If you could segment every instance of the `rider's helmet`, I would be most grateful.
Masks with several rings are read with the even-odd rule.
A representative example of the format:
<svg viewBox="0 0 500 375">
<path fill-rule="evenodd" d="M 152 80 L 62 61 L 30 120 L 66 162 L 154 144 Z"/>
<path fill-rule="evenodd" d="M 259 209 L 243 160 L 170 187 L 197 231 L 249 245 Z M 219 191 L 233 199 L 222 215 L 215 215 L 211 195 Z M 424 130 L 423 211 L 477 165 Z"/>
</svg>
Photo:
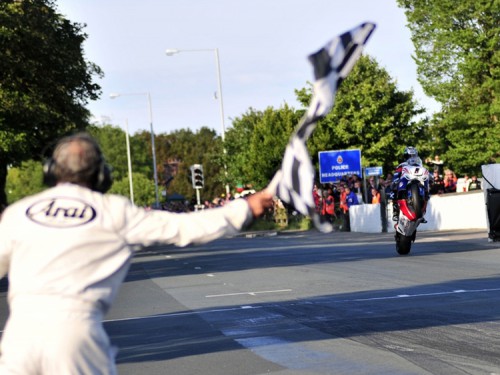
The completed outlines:
<svg viewBox="0 0 500 375">
<path fill-rule="evenodd" d="M 422 166 L 422 160 L 417 156 L 413 156 L 415 157 L 411 157 L 407 160 L 407 164 L 411 166 Z"/>
<path fill-rule="evenodd" d="M 414 158 L 418 157 L 418 152 L 416 148 L 411 146 L 409 146 L 405 148 L 403 158 L 404 156 L 404 161 L 408 161 L 410 158 Z"/>
</svg>

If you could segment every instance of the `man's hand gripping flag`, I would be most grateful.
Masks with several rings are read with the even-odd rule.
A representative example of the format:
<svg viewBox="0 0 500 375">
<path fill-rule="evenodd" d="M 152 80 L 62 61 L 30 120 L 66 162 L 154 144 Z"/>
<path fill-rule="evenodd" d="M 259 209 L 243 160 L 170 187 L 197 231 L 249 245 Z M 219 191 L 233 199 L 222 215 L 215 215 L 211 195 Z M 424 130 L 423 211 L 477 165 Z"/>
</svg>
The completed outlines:
<svg viewBox="0 0 500 375">
<path fill-rule="evenodd" d="M 312 193 L 314 181 L 314 169 L 306 147 L 306 141 L 315 129 L 317 121 L 327 115 L 333 106 L 336 93 L 341 83 L 347 76 L 360 56 L 363 48 L 368 39 L 375 28 L 375 24 L 366 22 L 353 29 L 338 36 L 317 52 L 308 57 L 314 69 L 313 97 L 306 113 L 299 123 L 286 148 L 281 168 L 276 174 L 267 189 L 285 202 L 293 205 L 299 213 L 310 216 L 317 229 L 323 232 L 329 232 L 333 229 L 331 223 L 321 222 L 319 214 L 316 210 Z"/>
</svg>

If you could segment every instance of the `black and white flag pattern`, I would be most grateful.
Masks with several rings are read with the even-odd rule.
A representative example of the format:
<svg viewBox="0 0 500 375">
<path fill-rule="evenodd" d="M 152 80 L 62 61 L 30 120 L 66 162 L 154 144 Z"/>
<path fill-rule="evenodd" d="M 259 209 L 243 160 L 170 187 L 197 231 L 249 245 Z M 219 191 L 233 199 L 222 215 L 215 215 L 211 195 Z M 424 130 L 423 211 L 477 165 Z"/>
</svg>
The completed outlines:
<svg viewBox="0 0 500 375">
<path fill-rule="evenodd" d="M 320 50 L 308 57 L 314 68 L 313 96 L 310 105 L 287 146 L 281 168 L 276 174 L 268 188 L 285 202 L 293 205 L 296 210 L 302 214 L 310 216 L 317 229 L 323 232 L 329 232 L 333 229 L 330 223 L 320 221 L 320 216 L 316 211 L 313 197 L 314 169 L 306 147 L 306 141 L 315 129 L 317 121 L 327 115 L 333 106 L 336 93 L 341 83 L 347 76 L 360 56 L 366 42 L 375 28 L 375 23 L 363 23 L 357 27 L 336 37 Z"/>
</svg>

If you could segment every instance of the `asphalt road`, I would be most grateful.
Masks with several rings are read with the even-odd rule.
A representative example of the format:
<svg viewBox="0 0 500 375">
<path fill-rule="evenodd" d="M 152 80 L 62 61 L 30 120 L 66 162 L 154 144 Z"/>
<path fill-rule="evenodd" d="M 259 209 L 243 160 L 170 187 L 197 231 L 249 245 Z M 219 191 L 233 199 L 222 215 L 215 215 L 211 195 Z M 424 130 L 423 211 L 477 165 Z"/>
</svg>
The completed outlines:
<svg viewBox="0 0 500 375">
<path fill-rule="evenodd" d="M 322 234 L 313 231 L 259 237 L 245 236 L 215 241 L 211 244 L 180 249 L 168 246 L 151 248 L 135 257 L 127 279 L 105 325 L 113 343 L 120 348 L 117 360 L 120 375 L 186 374 L 243 375 L 272 374 L 338 374 L 342 375 L 389 374 L 500 374 L 500 243 L 488 243 L 485 231 L 420 232 L 409 256 L 397 256 L 391 234 L 332 233 Z M 5 306 L 5 288 L 0 288 L 0 312 L 3 326 Z"/>
</svg>

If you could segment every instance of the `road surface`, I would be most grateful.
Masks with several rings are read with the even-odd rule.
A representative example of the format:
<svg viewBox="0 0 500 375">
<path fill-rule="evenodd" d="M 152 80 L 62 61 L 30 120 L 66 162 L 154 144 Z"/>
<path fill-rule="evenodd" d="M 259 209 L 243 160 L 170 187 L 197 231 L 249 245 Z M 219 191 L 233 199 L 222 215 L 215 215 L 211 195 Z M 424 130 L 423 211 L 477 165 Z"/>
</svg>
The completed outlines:
<svg viewBox="0 0 500 375">
<path fill-rule="evenodd" d="M 337 374 L 341 375 L 436 374 L 500 374 L 500 243 L 488 242 L 485 231 L 420 232 L 409 256 L 397 256 L 391 233 L 367 234 L 338 232 L 323 234 L 314 231 L 265 236 L 241 236 L 183 249 L 167 246 L 151 248 L 135 257 L 127 279 L 113 308 L 106 318 L 105 326 L 113 343 L 120 348 L 117 360 L 119 373 L 123 375 L 189 374 L 240 375 Z M 5 308 L 5 284 L 0 290 L 0 311 L 3 325 Z"/>
</svg>

